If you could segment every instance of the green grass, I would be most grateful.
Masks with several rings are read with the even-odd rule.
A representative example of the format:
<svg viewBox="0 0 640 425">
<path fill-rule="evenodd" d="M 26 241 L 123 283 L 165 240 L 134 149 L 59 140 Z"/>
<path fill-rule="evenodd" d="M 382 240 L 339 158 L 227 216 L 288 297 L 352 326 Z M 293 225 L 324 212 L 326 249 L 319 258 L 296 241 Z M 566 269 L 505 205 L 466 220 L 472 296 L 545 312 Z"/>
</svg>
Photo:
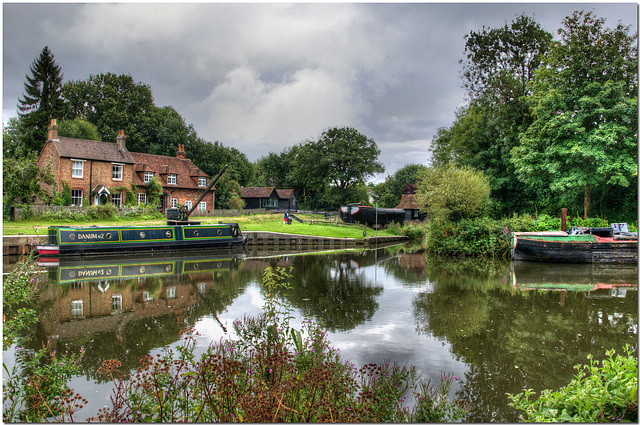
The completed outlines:
<svg viewBox="0 0 640 425">
<path fill-rule="evenodd" d="M 266 231 L 291 234 L 362 239 L 364 227 L 357 225 L 340 225 L 325 223 L 317 223 L 311 224 L 309 220 L 323 220 L 323 216 L 317 215 L 296 214 L 296 216 L 305 221 L 304 223 L 293 221 L 291 225 L 284 225 L 282 215 L 269 214 L 249 215 L 237 217 L 194 217 L 191 221 L 199 221 L 203 224 L 223 222 L 231 222 L 238 223 L 242 231 Z M 166 219 L 157 219 L 149 220 L 133 219 L 127 220 L 119 219 L 114 220 L 71 221 L 37 220 L 20 221 L 16 222 L 8 221 L 3 221 L 3 235 L 17 235 L 21 233 L 27 235 L 46 234 L 48 226 L 65 225 L 90 226 L 125 225 L 161 225 L 166 223 Z M 385 230 L 378 230 L 377 236 L 394 236 Z M 366 228 L 367 236 L 376 236 L 376 231 L 371 228 Z"/>
</svg>

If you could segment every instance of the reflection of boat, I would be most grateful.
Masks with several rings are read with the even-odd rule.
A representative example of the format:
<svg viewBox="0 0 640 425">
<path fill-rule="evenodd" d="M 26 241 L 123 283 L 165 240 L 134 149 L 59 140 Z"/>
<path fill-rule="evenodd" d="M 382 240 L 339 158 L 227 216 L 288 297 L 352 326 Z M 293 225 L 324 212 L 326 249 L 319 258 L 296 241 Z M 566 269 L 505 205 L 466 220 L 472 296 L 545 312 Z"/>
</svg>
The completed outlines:
<svg viewBox="0 0 640 425">
<path fill-rule="evenodd" d="M 616 238 L 611 230 L 610 236 L 600 236 L 597 232 L 571 235 L 564 232 L 512 232 L 512 243 L 511 258 L 515 261 L 551 262 L 562 263 L 638 263 L 638 239 Z"/>
<path fill-rule="evenodd" d="M 57 283 L 96 280 L 127 279 L 141 277 L 153 277 L 217 271 L 228 271 L 237 267 L 237 261 L 246 256 L 242 250 L 237 250 L 228 252 L 212 251 L 201 252 L 196 255 L 178 255 L 171 253 L 150 256 L 132 255 L 126 257 L 98 256 L 77 258 L 61 257 L 56 260 L 37 263 L 49 268 L 50 278 Z"/>
<path fill-rule="evenodd" d="M 602 290 L 615 296 L 619 296 L 629 290 L 638 290 L 637 279 L 638 269 L 637 265 L 622 265 L 618 264 L 602 265 L 580 264 L 559 264 L 524 262 L 512 262 L 512 285 L 516 288 L 526 290 L 548 290 L 593 292 Z"/>
<path fill-rule="evenodd" d="M 173 225 L 140 227 L 136 226 L 73 227 L 69 226 L 53 226 L 48 229 L 48 245 L 37 246 L 38 254 L 42 257 L 73 255 L 102 254 L 112 254 L 126 252 L 132 252 L 182 250 L 196 250 L 210 248 L 225 248 L 242 247 L 247 239 L 242 234 L 237 223 L 225 224 L 189 225 Z"/>
<path fill-rule="evenodd" d="M 349 204 L 340 208 L 340 215 L 342 220 L 346 223 L 362 223 L 372 227 L 375 226 L 382 226 L 392 222 L 396 222 L 400 223 L 404 221 L 405 215 L 405 210 L 400 208 L 379 208 L 357 204 Z"/>
</svg>

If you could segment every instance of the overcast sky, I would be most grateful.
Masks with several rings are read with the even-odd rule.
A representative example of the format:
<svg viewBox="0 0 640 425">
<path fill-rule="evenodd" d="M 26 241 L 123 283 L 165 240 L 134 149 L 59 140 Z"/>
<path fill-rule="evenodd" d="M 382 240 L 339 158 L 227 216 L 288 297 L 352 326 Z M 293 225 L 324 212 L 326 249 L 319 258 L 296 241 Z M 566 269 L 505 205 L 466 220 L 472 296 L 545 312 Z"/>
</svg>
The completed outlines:
<svg viewBox="0 0 640 425">
<path fill-rule="evenodd" d="M 438 128 L 452 124 L 456 108 L 464 102 L 458 61 L 464 57 L 464 35 L 486 27 L 495 28 L 511 22 L 519 13 L 531 16 L 556 37 L 563 18 L 577 10 L 593 11 L 612 28 L 619 21 L 637 31 L 637 3 L 367 3 L 266 3 L 242 4 L 202 3 L 181 4 L 163 3 L 3 3 L 3 123 L 16 114 L 17 100 L 24 95 L 24 82 L 30 66 L 45 45 L 49 46 L 64 74 L 64 81 L 82 80 L 99 73 L 130 74 L 135 81 L 150 85 L 156 106 L 172 105 L 203 139 L 238 148 L 252 160 L 308 139 L 317 139 L 325 128 L 349 125 L 377 142 L 388 173 L 375 177 L 374 182 L 410 163 L 429 163 L 428 146 Z"/>
</svg>

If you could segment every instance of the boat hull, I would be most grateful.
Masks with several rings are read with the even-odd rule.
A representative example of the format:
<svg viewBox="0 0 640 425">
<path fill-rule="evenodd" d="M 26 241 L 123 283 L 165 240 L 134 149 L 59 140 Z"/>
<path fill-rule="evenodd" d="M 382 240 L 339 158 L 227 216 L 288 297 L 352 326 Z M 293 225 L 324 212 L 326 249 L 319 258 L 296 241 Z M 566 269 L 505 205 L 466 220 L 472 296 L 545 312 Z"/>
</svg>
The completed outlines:
<svg viewBox="0 0 640 425">
<path fill-rule="evenodd" d="M 638 241 L 616 241 L 611 238 L 601 238 L 591 235 L 584 235 L 592 238 L 582 240 L 575 237 L 522 237 L 514 236 L 511 257 L 513 261 L 526 261 L 560 263 L 604 263 L 629 264 L 638 262 Z"/>
<path fill-rule="evenodd" d="M 343 222 L 348 223 L 361 223 L 373 227 L 377 225 L 382 226 L 393 222 L 402 223 L 405 218 L 405 209 L 377 208 L 369 206 L 351 205 L 340 207 L 340 215 Z"/>
<path fill-rule="evenodd" d="M 117 254 L 116 253 L 195 250 L 211 248 L 231 248 L 244 246 L 246 239 L 241 233 L 238 224 L 230 224 L 192 225 L 174 225 L 139 227 L 135 226 L 125 227 L 77 227 L 55 226 L 49 228 L 49 244 L 36 247 L 40 257 L 75 255 Z"/>
</svg>

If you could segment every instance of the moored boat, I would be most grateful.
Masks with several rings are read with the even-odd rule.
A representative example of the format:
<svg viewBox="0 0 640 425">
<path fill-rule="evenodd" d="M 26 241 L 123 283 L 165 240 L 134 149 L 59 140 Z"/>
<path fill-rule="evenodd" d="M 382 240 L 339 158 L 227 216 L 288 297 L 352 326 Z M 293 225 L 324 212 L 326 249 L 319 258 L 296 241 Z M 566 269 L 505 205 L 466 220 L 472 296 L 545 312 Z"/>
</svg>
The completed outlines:
<svg viewBox="0 0 640 425">
<path fill-rule="evenodd" d="M 63 226 L 51 226 L 48 230 L 48 244 L 36 246 L 42 261 L 46 261 L 43 257 L 53 257 L 74 255 L 112 254 L 130 252 L 145 252 L 179 250 L 196 250 L 208 248 L 231 248 L 244 246 L 246 239 L 242 234 L 237 223 L 221 223 L 223 224 L 143 226 L 97 226 L 85 227 Z"/>
<path fill-rule="evenodd" d="M 383 226 L 389 223 L 396 222 L 400 223 L 404 221 L 405 215 L 405 210 L 401 208 L 379 208 L 357 204 L 351 204 L 340 207 L 340 213 L 341 219 L 346 223 L 360 223 L 365 224 L 371 227 L 378 226 Z"/>
<path fill-rule="evenodd" d="M 561 263 L 638 263 L 638 247 L 637 236 L 633 239 L 626 236 L 622 238 L 616 238 L 612 231 L 610 236 L 598 236 L 603 233 L 603 229 L 591 232 L 585 232 L 581 234 L 571 234 L 564 232 L 512 232 L 511 259 L 515 261 L 527 261 Z"/>
</svg>

